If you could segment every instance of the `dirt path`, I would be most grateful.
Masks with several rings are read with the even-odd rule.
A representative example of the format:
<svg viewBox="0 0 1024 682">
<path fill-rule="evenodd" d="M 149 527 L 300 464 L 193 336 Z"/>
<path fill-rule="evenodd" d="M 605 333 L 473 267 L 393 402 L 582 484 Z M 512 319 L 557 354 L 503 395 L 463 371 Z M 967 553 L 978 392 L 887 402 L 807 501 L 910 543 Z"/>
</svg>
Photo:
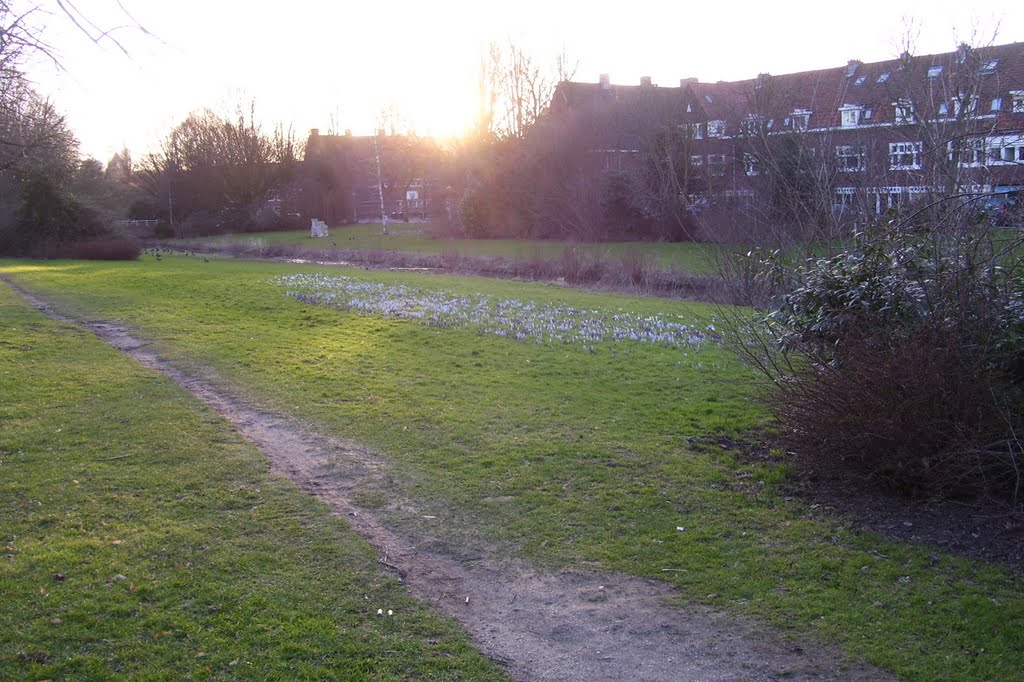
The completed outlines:
<svg viewBox="0 0 1024 682">
<path fill-rule="evenodd" d="M 0 276 L 42 313 L 56 320 L 86 328 L 139 363 L 164 374 L 226 418 L 244 436 L 264 453 L 273 469 L 329 505 L 377 550 L 381 566 L 401 577 L 412 593 L 459 621 L 486 655 L 503 663 L 516 680 L 659 681 L 666 680 L 890 680 L 888 673 L 862 664 L 840 665 L 838 651 L 813 644 L 787 641 L 763 628 L 698 605 L 683 608 L 668 606 L 662 598 L 673 593 L 668 585 L 621 574 L 571 571 L 544 574 L 520 562 L 489 556 L 471 562 L 438 550 L 422 541 L 395 533 L 372 514 L 352 503 L 352 493 L 382 474 L 387 462 L 364 448 L 312 432 L 277 415 L 256 411 L 162 360 L 123 326 L 110 322 L 83 322 L 55 313 L 47 303 Z"/>
</svg>

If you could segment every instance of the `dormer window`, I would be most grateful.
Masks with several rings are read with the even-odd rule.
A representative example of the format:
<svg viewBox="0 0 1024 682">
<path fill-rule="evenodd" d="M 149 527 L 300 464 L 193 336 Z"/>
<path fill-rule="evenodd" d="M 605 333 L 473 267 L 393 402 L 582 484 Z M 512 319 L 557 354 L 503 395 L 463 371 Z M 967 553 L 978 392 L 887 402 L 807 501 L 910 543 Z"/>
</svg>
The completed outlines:
<svg viewBox="0 0 1024 682">
<path fill-rule="evenodd" d="M 853 105 L 845 105 L 839 109 L 841 116 L 841 126 L 844 128 L 849 128 L 856 127 L 860 122 L 862 107 Z"/>
<path fill-rule="evenodd" d="M 855 86 L 859 86 L 864 84 L 865 83 L 867 79 L 867 75 L 860 75 L 856 80 L 854 84 Z"/>
<path fill-rule="evenodd" d="M 710 104 L 711 103 L 713 103 L 713 97 L 709 94 L 705 94 L 704 97 L 705 101 Z"/>
<path fill-rule="evenodd" d="M 812 112 L 810 110 L 802 109 L 795 109 L 790 118 L 791 126 L 794 131 L 804 131 L 808 129 L 810 116 Z"/>
<path fill-rule="evenodd" d="M 1012 105 L 1010 110 L 1014 113 L 1024 113 L 1024 90 L 1019 90 L 1015 91 L 1011 91 L 1010 94 Z"/>
<path fill-rule="evenodd" d="M 877 80 L 877 84 L 881 84 L 885 83 L 889 80 L 890 74 L 889 72 L 885 72 L 880 74 Z"/>
<path fill-rule="evenodd" d="M 724 136 L 725 132 L 725 120 L 712 120 L 707 123 L 708 138 L 719 138 Z"/>
<path fill-rule="evenodd" d="M 943 70 L 943 65 L 937 65 L 929 68 L 927 76 L 930 79 L 936 79 L 942 74 Z"/>
<path fill-rule="evenodd" d="M 999 60 L 988 60 L 980 67 L 979 71 L 980 75 L 991 75 L 995 73 L 999 64 Z"/>
<path fill-rule="evenodd" d="M 910 100 L 901 99 L 893 103 L 894 111 L 894 122 L 898 125 L 903 125 L 915 123 L 915 116 L 913 104 Z"/>
<path fill-rule="evenodd" d="M 961 96 L 953 98 L 953 110 L 954 116 L 969 115 L 973 114 L 977 111 L 978 96 L 973 96 L 965 97 L 961 95 Z"/>
</svg>

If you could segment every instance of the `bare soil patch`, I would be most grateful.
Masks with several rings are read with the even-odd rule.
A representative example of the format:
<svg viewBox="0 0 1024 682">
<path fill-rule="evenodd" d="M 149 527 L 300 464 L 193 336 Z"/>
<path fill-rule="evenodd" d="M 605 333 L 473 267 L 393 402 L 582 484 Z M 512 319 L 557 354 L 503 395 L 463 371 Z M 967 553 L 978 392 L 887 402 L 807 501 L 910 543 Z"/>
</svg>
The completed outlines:
<svg viewBox="0 0 1024 682">
<path fill-rule="evenodd" d="M 1024 514 L 997 503 L 984 500 L 957 501 L 929 499 L 912 499 L 900 496 L 875 482 L 823 473 L 796 454 L 786 460 L 794 465 L 795 479 L 788 489 L 792 495 L 808 501 L 811 509 L 838 520 L 854 530 L 871 532 L 893 540 L 926 544 L 940 551 L 1002 565 L 1020 576 L 1024 576 Z M 772 453 L 771 442 L 757 442 L 720 438 L 716 442 L 722 448 L 734 451 L 743 459 L 777 462 L 782 460 Z"/>
<path fill-rule="evenodd" d="M 565 570 L 548 573 L 496 553 L 467 559 L 457 549 L 394 531 L 372 513 L 352 500 L 359 490 L 371 489 L 389 467 L 387 459 L 354 443 L 325 436 L 278 415 L 258 411 L 171 365 L 116 321 L 83 322 L 55 313 L 45 302 L 13 285 L 35 307 L 54 319 L 85 328 L 141 364 L 167 376 L 216 411 L 265 454 L 273 471 L 286 477 L 330 506 L 376 549 L 381 567 L 402 579 L 411 592 L 460 622 L 485 654 L 503 663 L 513 678 L 520 680 L 753 680 L 891 680 L 886 672 L 859 662 L 847 660 L 837 649 L 795 640 L 744 619 L 701 606 L 677 607 L 668 605 L 664 598 L 673 595 L 669 585 L 617 573 Z"/>
</svg>

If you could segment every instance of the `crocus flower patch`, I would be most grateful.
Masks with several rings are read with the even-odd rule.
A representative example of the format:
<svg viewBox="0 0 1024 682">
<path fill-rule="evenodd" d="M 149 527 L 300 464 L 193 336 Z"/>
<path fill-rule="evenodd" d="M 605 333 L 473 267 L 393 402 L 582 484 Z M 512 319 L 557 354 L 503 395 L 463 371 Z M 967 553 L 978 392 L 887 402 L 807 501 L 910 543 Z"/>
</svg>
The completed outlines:
<svg viewBox="0 0 1024 682">
<path fill-rule="evenodd" d="M 718 341 L 713 325 L 687 324 L 680 320 L 658 315 L 639 315 L 623 312 L 614 313 L 473 294 L 457 294 L 452 292 L 409 287 L 404 285 L 359 281 L 348 277 L 317 274 L 294 274 L 276 278 L 273 283 L 286 288 L 286 294 L 308 304 L 331 307 L 366 315 L 413 320 L 429 326 L 474 328 L 481 333 L 499 336 L 518 341 L 569 345 L 591 350 L 595 344 L 612 341 L 656 344 L 668 347 L 698 348 L 707 341 Z"/>
</svg>

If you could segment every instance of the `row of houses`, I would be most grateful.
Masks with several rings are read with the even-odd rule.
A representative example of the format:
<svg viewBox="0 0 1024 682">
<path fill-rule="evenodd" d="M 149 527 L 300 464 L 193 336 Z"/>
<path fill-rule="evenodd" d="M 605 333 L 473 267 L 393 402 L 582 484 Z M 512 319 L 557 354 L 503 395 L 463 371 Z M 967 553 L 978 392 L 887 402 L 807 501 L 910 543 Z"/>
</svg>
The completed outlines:
<svg viewBox="0 0 1024 682">
<path fill-rule="evenodd" d="M 594 174 L 644 174 L 667 165 L 672 170 L 670 187 L 692 206 L 744 202 L 819 202 L 817 210 L 883 213 L 932 196 L 1006 194 L 1024 189 L 1024 42 L 981 48 L 962 46 L 948 53 L 918 56 L 906 53 L 887 61 L 868 63 L 852 60 L 844 66 L 784 75 L 761 74 L 748 80 L 710 83 L 687 77 L 670 86 L 660 86 L 643 77 L 637 85 L 614 85 L 606 74 L 595 83 L 561 82 L 536 128 L 538 137 L 555 130 L 554 140 L 574 139 L 587 148 L 586 161 L 570 164 Z M 413 136 L 322 135 L 313 129 L 306 146 L 305 212 L 333 223 L 377 219 L 383 213 L 402 218 L 450 215 L 459 198 L 458 179 L 443 170 L 443 156 L 435 141 Z"/>
<path fill-rule="evenodd" d="M 744 81 L 705 83 L 693 78 L 682 79 L 678 86 L 661 87 L 644 78 L 636 85 L 615 85 L 603 74 L 597 83 L 564 82 L 558 86 L 551 104 L 551 117 L 594 127 L 596 138 L 593 148 L 607 171 L 637 169 L 659 153 L 657 131 L 673 130 L 682 138 L 686 152 L 683 189 L 705 200 L 709 198 L 752 198 L 778 187 L 780 174 L 800 168 L 806 177 L 828 188 L 832 204 L 882 212 L 919 197 L 937 193 L 1004 193 L 1024 189 L 1024 42 L 976 49 L 963 45 L 953 52 L 918 57 L 905 53 L 893 60 L 866 64 L 853 59 L 841 67 L 775 76 L 764 74 Z"/>
</svg>

